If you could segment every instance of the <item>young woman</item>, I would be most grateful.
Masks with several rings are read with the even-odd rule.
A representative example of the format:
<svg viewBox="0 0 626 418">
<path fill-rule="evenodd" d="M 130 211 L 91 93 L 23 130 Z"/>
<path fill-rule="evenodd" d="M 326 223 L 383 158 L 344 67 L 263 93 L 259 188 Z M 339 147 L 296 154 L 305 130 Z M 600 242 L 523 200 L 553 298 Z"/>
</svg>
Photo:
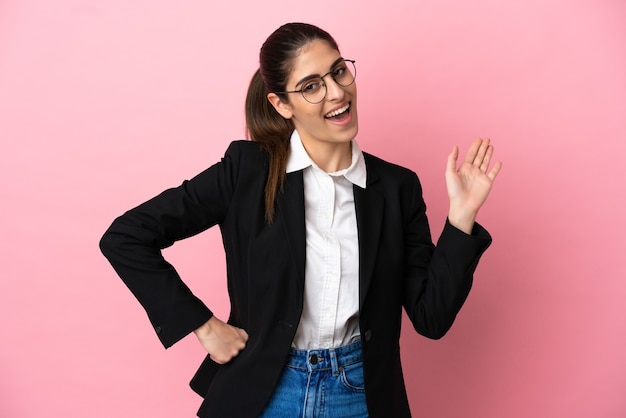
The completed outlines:
<svg viewBox="0 0 626 418">
<path fill-rule="evenodd" d="M 100 241 L 103 253 L 146 310 L 160 340 L 167 348 L 193 331 L 208 354 L 190 384 L 204 399 L 198 417 L 410 417 L 410 412 L 401 369 L 399 341 L 403 306 L 418 333 L 430 338 L 440 338 L 448 331 L 468 294 L 478 260 L 491 241 L 489 234 L 474 221 L 501 166 L 499 162 L 489 169 L 493 149 L 488 140 L 475 140 L 458 168 L 456 146 L 447 160 L 446 180 L 450 203 L 449 216 L 436 247 L 432 243 L 419 181 L 415 173 L 362 152 L 354 139 L 358 129 L 355 62 L 342 56 L 334 39 L 322 29 L 306 24 L 286 24 L 275 31 L 261 47 L 260 68 L 251 81 L 245 106 L 250 141 L 233 141 L 222 160 L 177 188 L 170 189 L 116 219 Z M 219 224 L 226 255 L 231 314 L 227 321 L 219 320 L 183 283 L 174 268 L 163 259 L 160 249 Z"/>
</svg>

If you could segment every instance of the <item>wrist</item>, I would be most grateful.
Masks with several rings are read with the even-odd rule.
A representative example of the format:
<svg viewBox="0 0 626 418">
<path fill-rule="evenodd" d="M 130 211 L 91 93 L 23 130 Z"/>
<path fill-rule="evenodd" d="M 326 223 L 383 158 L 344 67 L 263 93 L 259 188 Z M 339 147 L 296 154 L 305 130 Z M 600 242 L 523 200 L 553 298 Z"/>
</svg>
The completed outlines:
<svg viewBox="0 0 626 418">
<path fill-rule="evenodd" d="M 453 226 L 469 235 L 472 231 L 475 221 L 477 213 L 475 212 L 470 212 L 455 210 L 451 208 L 448 215 L 448 222 Z"/>
<path fill-rule="evenodd" d="M 210 334 L 213 330 L 212 324 L 214 323 L 216 319 L 214 315 L 212 317 L 199 327 L 193 331 L 198 337 L 202 336 L 206 336 Z"/>
</svg>

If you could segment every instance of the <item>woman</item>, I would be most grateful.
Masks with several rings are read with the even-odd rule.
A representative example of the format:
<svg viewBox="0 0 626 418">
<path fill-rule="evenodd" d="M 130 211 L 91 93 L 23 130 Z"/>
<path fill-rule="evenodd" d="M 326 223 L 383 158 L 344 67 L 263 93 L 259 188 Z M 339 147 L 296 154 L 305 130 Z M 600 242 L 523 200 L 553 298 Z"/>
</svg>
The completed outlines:
<svg viewBox="0 0 626 418">
<path fill-rule="evenodd" d="M 252 79 L 246 102 L 246 120 L 251 141 L 233 141 L 222 160 L 177 188 L 168 190 L 116 219 L 100 242 L 103 253 L 146 310 L 160 340 L 166 348 L 193 331 L 208 354 L 190 384 L 205 399 L 197 415 L 201 417 L 327 417 L 410 417 L 410 412 L 401 370 L 399 344 L 402 307 L 419 334 L 438 339 L 448 331 L 468 294 L 478 260 L 491 241 L 489 234 L 474 220 L 501 166 L 499 162 L 488 171 L 493 149 L 488 140 L 474 141 L 463 163 L 457 168 L 457 147 L 448 158 L 446 180 L 450 201 L 448 219 L 436 248 L 432 242 L 419 182 L 415 173 L 362 152 L 354 139 L 358 130 L 355 62 L 342 57 L 334 39 L 322 29 L 306 24 L 287 24 L 274 31 L 260 51 L 260 68 Z M 160 249 L 219 224 L 226 254 L 231 315 L 224 323 L 185 287 L 174 268 L 163 259 Z"/>
</svg>

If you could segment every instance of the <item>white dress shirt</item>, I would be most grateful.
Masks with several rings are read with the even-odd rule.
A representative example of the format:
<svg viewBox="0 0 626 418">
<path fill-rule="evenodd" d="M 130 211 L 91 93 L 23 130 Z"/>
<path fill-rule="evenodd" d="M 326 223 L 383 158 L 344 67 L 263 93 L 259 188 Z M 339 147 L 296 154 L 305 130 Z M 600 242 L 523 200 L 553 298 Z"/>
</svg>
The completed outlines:
<svg viewBox="0 0 626 418">
<path fill-rule="evenodd" d="M 352 162 L 348 168 L 334 173 L 326 173 L 317 166 L 308 155 L 302 143 L 298 131 L 293 131 L 290 144 L 290 153 L 287 164 L 287 173 L 303 170 L 305 204 L 306 240 L 305 284 L 303 312 L 293 343 L 294 347 L 300 349 L 331 348 L 347 344 L 357 339 L 360 335 L 358 319 L 359 301 L 359 259 L 358 238 L 353 189 L 353 184 L 365 189 L 366 183 L 366 168 L 362 153 L 356 142 L 352 141 Z"/>
</svg>

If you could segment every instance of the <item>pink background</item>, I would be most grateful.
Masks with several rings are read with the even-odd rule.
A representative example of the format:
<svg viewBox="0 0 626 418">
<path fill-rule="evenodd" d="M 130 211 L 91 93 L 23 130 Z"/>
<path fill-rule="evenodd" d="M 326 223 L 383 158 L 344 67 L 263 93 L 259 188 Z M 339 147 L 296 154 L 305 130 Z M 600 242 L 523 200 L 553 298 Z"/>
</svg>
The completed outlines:
<svg viewBox="0 0 626 418">
<path fill-rule="evenodd" d="M 2 196 L 0 306 L 0 417 L 192 417 L 201 401 L 186 385 L 204 354 L 192 335 L 167 351 L 161 347 L 142 310 L 97 250 L 98 239 L 116 215 L 216 162 L 232 139 L 243 137 L 243 100 L 262 40 L 285 21 L 305 20 L 328 29 L 339 41 L 344 56 L 357 60 L 361 127 L 358 139 L 363 149 L 416 170 L 423 182 L 434 236 L 438 237 L 447 209 L 443 177 L 446 155 L 455 143 L 465 147 L 477 136 L 491 136 L 504 167 L 480 219 L 495 239 L 479 267 L 473 290 L 452 331 L 442 341 L 428 341 L 405 328 L 402 345 L 407 384 L 414 415 L 421 417 L 626 417 L 626 281 L 624 233 L 626 124 L 626 3 L 621 0 L 450 0 L 331 2 L 260 1 L 243 6 L 235 1 L 171 1 L 3 0 L 0 4 L 0 191 Z M 221 316 L 226 317 L 224 263 L 218 230 L 212 230 L 165 251 L 192 289 Z"/>
</svg>

